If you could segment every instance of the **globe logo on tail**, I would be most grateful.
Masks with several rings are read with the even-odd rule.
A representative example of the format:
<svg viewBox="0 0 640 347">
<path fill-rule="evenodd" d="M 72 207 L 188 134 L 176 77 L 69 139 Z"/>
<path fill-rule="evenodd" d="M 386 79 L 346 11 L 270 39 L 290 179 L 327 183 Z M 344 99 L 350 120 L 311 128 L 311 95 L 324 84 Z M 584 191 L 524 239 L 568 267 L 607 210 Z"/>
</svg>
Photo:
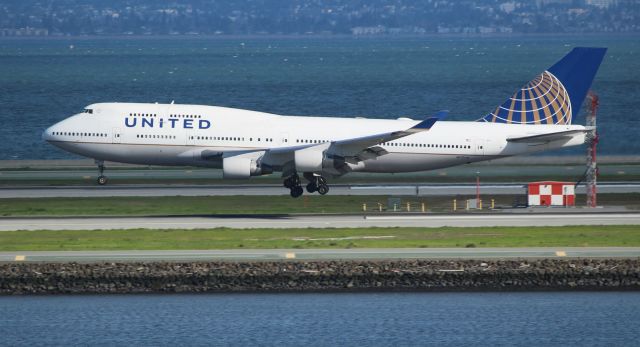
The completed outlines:
<svg viewBox="0 0 640 347">
<path fill-rule="evenodd" d="M 558 78 L 548 71 L 545 71 L 527 84 L 493 112 L 483 117 L 483 120 L 489 122 L 519 124 L 571 124 L 572 118 L 571 102 L 567 91 Z"/>
</svg>

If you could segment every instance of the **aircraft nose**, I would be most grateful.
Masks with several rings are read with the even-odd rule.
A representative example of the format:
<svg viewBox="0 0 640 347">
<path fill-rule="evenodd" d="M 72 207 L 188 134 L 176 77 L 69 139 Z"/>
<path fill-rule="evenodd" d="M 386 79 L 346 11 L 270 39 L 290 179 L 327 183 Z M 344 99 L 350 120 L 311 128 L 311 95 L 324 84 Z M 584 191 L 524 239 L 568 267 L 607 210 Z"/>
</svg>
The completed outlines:
<svg viewBox="0 0 640 347">
<path fill-rule="evenodd" d="M 67 120 L 62 120 L 50 126 L 43 131 L 41 136 L 43 140 L 48 142 L 57 141 L 61 140 L 60 136 L 62 133 L 62 129 L 64 129 L 66 124 Z"/>
<path fill-rule="evenodd" d="M 44 141 L 50 142 L 55 141 L 60 139 L 58 135 L 60 135 L 60 128 L 62 128 L 58 125 L 61 123 L 57 123 L 47 128 L 42 132 L 41 136 Z"/>
<path fill-rule="evenodd" d="M 46 141 L 50 141 L 52 138 L 52 128 L 54 127 L 50 127 L 46 129 L 45 129 L 42 134 L 42 139 Z"/>
</svg>

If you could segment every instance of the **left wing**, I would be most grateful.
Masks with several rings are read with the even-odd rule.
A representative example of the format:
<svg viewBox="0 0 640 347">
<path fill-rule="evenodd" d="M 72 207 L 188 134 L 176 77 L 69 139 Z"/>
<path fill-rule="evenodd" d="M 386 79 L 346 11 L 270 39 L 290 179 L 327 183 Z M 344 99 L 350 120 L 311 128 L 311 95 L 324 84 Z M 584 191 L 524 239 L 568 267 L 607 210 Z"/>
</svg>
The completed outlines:
<svg viewBox="0 0 640 347">
<path fill-rule="evenodd" d="M 356 163 L 365 160 L 374 158 L 389 153 L 381 147 L 375 145 L 395 140 L 404 137 L 431 129 L 436 122 L 441 118 L 437 117 L 431 117 L 405 130 L 391 132 L 371 135 L 332 142 L 328 147 L 326 151 L 327 155 L 337 156 L 345 158 L 347 162 Z"/>
<path fill-rule="evenodd" d="M 264 150 L 263 162 L 273 166 L 282 168 L 283 176 L 287 176 L 296 171 L 298 166 L 302 164 L 296 161 L 296 157 L 301 158 L 316 158 L 312 161 L 320 166 L 321 158 L 329 158 L 335 161 L 334 167 L 338 172 L 345 173 L 350 170 L 347 164 L 356 164 L 362 161 L 375 158 L 389 153 L 381 147 L 376 145 L 394 140 L 431 129 L 436 122 L 443 117 L 440 113 L 439 117 L 432 117 L 424 120 L 405 130 L 396 131 L 371 135 L 336 141 L 309 145 L 301 145 L 268 149 Z M 314 167 L 308 171 L 315 171 L 318 167 Z"/>
</svg>

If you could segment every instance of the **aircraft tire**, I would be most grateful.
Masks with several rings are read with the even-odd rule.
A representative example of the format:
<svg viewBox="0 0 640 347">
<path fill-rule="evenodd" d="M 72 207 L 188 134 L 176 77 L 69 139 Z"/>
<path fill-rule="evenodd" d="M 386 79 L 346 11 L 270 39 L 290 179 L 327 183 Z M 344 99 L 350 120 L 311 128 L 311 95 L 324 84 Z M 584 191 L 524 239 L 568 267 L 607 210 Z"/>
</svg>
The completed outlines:
<svg viewBox="0 0 640 347">
<path fill-rule="evenodd" d="M 313 183 L 309 183 L 308 185 L 307 183 L 306 189 L 308 193 L 313 193 L 318 190 L 318 187 Z"/>
<path fill-rule="evenodd" d="M 323 184 L 319 186 L 317 190 L 319 194 L 324 195 L 328 193 L 329 189 L 328 185 L 324 184 Z"/>
<path fill-rule="evenodd" d="M 296 198 L 300 197 L 303 193 L 304 191 L 302 187 L 300 186 L 294 186 L 296 187 L 292 187 L 290 193 L 291 197 Z"/>
<path fill-rule="evenodd" d="M 106 184 L 108 180 L 106 176 L 102 175 L 100 175 L 97 179 L 97 183 L 100 185 L 104 185 Z"/>
</svg>

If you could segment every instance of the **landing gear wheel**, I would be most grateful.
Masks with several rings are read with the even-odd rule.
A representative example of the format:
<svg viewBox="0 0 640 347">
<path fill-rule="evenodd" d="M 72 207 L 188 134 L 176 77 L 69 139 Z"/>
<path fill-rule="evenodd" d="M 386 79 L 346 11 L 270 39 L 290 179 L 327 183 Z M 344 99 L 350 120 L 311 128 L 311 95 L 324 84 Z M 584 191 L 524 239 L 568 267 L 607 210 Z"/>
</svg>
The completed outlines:
<svg viewBox="0 0 640 347">
<path fill-rule="evenodd" d="M 313 193 L 318 190 L 318 187 L 314 184 L 316 183 L 309 183 L 308 185 L 307 183 L 306 189 L 308 193 Z"/>
<path fill-rule="evenodd" d="M 291 189 L 292 188 L 299 185 L 300 183 L 300 179 L 298 175 L 296 174 L 293 175 L 285 179 L 283 183 L 284 187 Z"/>
<path fill-rule="evenodd" d="M 104 162 L 103 160 L 97 160 L 96 158 L 95 162 L 98 167 L 99 175 L 97 179 L 97 183 L 100 185 L 104 185 L 106 184 L 108 180 L 106 176 L 103 175 L 105 169 Z"/>
<path fill-rule="evenodd" d="M 302 187 L 298 185 L 299 186 L 292 187 L 290 193 L 291 197 L 296 198 L 300 197 L 303 193 L 304 191 Z"/>
<path fill-rule="evenodd" d="M 102 175 L 100 175 L 97 179 L 97 183 L 100 185 L 104 185 L 106 184 L 108 180 L 106 176 Z"/>
<path fill-rule="evenodd" d="M 325 184 L 323 184 L 319 186 L 317 190 L 319 194 L 324 195 L 328 193 L 329 189 L 329 187 Z"/>
</svg>

